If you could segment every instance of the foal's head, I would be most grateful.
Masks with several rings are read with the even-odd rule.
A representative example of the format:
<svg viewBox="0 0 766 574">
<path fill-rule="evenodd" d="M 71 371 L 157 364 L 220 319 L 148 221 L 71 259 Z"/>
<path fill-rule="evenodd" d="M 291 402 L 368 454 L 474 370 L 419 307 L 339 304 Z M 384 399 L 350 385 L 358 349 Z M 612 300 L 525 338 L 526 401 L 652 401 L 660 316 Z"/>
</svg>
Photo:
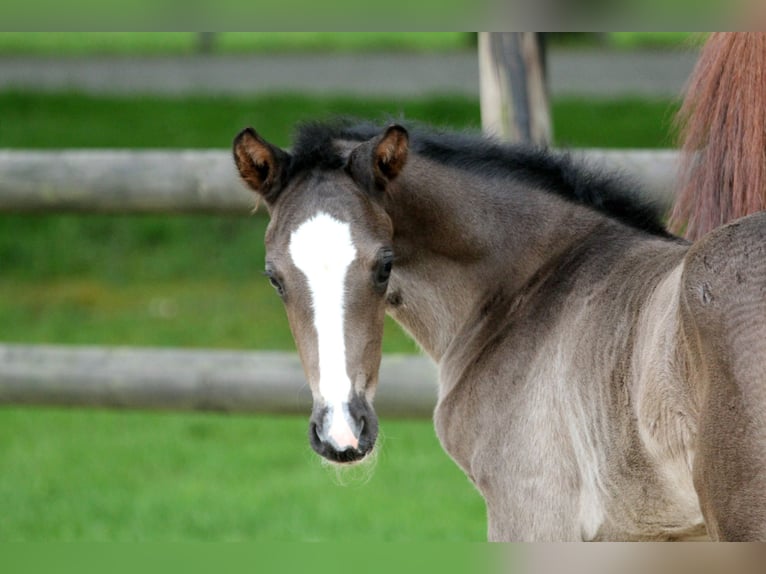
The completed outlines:
<svg viewBox="0 0 766 574">
<path fill-rule="evenodd" d="M 313 150 L 316 161 L 308 154 L 294 156 L 266 142 L 251 127 L 242 131 L 233 142 L 234 157 L 241 177 L 265 202 L 271 217 L 266 234 L 266 274 L 282 300 L 313 396 L 309 438 L 314 451 L 334 462 L 358 462 L 373 449 L 378 431 L 377 418 L 371 404 L 377 383 L 385 312 L 385 296 L 393 262 L 392 223 L 382 205 L 388 186 L 405 164 L 408 147 L 408 133 L 399 126 L 392 126 L 369 141 L 334 141 L 335 150 Z"/>
</svg>

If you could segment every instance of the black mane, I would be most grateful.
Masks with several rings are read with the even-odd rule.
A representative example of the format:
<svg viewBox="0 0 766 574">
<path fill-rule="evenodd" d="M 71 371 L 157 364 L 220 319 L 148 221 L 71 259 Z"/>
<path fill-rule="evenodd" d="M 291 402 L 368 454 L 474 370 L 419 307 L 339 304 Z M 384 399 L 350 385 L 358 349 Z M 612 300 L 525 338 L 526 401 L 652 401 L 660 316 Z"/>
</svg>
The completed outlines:
<svg viewBox="0 0 766 574">
<path fill-rule="evenodd" d="M 448 166 L 468 170 L 490 177 L 509 176 L 557 195 L 569 201 L 588 206 L 631 227 L 662 237 L 671 237 L 662 222 L 660 210 L 654 205 L 640 198 L 636 192 L 637 186 L 623 177 L 592 169 L 575 161 L 568 153 L 555 153 L 545 149 L 524 145 L 504 144 L 485 137 L 457 132 L 441 132 L 419 125 L 405 125 L 410 135 L 410 148 L 419 155 Z M 384 126 L 341 120 L 327 123 L 315 122 L 303 124 L 298 128 L 291 153 L 290 176 L 302 171 L 317 168 L 330 170 L 343 168 L 345 161 L 333 144 L 333 140 L 365 141 L 383 132 Z"/>
</svg>

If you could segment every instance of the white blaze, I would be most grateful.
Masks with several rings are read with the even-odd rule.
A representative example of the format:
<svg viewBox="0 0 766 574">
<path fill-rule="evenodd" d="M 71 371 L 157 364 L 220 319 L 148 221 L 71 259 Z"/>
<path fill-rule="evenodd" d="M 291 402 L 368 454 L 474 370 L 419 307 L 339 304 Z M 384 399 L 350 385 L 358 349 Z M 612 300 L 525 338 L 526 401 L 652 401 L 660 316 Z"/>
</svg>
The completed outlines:
<svg viewBox="0 0 766 574">
<path fill-rule="evenodd" d="M 346 419 L 344 405 L 348 401 L 352 383 L 347 374 L 344 329 L 344 319 L 345 279 L 348 268 L 356 257 L 356 249 L 352 241 L 349 224 L 338 220 L 322 211 L 300 225 L 292 234 L 289 247 L 290 255 L 296 267 L 305 275 L 311 294 L 314 324 L 318 339 L 319 391 L 330 410 L 332 421 L 327 432 L 339 447 L 356 446 L 357 441 Z"/>
</svg>

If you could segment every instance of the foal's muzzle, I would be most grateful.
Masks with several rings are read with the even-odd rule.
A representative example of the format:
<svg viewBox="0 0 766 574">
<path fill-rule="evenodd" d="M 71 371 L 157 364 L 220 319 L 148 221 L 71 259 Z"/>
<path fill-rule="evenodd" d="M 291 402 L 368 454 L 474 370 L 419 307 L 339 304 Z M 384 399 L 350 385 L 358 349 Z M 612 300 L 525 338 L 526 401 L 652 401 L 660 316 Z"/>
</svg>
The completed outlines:
<svg viewBox="0 0 766 574">
<path fill-rule="evenodd" d="M 378 434 L 378 422 L 376 414 L 366 399 L 355 395 L 348 403 L 333 406 L 319 405 L 315 404 L 309 426 L 309 438 L 311 446 L 318 454 L 331 461 L 339 463 L 350 463 L 358 461 L 365 457 L 373 448 Z"/>
</svg>

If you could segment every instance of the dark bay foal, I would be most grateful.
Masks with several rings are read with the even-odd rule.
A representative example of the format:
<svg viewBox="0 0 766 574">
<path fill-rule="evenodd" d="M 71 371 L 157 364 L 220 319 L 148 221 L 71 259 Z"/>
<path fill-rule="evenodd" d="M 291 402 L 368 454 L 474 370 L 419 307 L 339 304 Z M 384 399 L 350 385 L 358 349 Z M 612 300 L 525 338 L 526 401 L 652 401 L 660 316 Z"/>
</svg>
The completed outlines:
<svg viewBox="0 0 766 574">
<path fill-rule="evenodd" d="M 243 180 L 266 202 L 271 219 L 266 236 L 268 276 L 282 298 L 314 399 L 309 435 L 312 446 L 320 455 L 337 462 L 360 461 L 374 448 L 378 423 L 371 404 L 377 383 L 385 312 L 404 326 L 439 366 L 440 384 L 435 426 L 442 445 L 486 498 L 490 540 L 663 540 L 705 535 L 722 540 L 766 539 L 766 215 L 755 215 L 719 229 L 692 246 L 666 233 L 654 211 L 634 198 L 627 187 L 611 177 L 582 169 L 564 157 L 462 135 L 339 123 L 302 126 L 290 154 L 266 142 L 252 129 L 243 130 L 234 141 L 234 157 Z"/>
</svg>

